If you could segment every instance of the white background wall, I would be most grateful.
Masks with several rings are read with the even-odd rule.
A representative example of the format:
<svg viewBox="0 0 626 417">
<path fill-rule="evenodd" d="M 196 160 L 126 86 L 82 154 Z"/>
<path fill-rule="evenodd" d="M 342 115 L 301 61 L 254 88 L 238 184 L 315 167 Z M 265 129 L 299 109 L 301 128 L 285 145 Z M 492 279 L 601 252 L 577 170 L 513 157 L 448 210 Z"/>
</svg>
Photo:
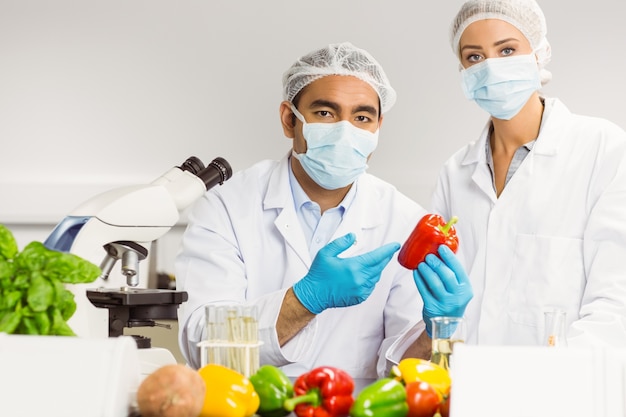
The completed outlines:
<svg viewBox="0 0 626 417">
<path fill-rule="evenodd" d="M 369 169 L 427 207 L 440 165 L 454 151 L 478 135 L 487 115 L 461 95 L 457 62 L 448 45 L 448 26 L 462 1 L 348 0 L 287 1 L 283 0 L 0 0 L 0 222 L 14 230 L 22 247 L 31 240 L 44 240 L 54 225 L 80 203 L 98 193 L 117 186 L 149 182 L 193 154 L 208 162 L 218 155 L 227 159 L 235 170 L 243 169 L 261 158 L 280 158 L 291 145 L 279 129 L 278 106 L 281 100 L 281 75 L 298 56 L 328 43 L 347 40 L 370 51 L 381 62 L 399 95 L 396 106 L 386 115 L 379 145 Z M 544 93 L 561 98 L 574 112 L 605 117 L 626 128 L 626 113 L 621 99 L 626 95 L 624 44 L 626 37 L 622 0 L 542 0 L 554 56 L 549 68 L 555 76 Z M 171 273 L 171 261 L 176 250 L 180 231 L 177 227 L 159 246 L 158 268 Z"/>
</svg>

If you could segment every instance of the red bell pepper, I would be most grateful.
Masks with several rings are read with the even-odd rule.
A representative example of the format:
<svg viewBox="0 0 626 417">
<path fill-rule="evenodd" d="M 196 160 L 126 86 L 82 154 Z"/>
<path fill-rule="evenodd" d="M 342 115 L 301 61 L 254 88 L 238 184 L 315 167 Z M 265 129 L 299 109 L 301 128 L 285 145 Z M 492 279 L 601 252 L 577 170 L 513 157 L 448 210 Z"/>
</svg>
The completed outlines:
<svg viewBox="0 0 626 417">
<path fill-rule="evenodd" d="M 452 251 L 456 253 L 459 243 L 455 228 L 452 225 L 457 222 L 458 218 L 453 216 L 447 223 L 442 216 L 435 214 L 428 214 L 421 218 L 407 240 L 402 247 L 398 256 L 398 260 L 401 265 L 408 269 L 414 270 L 424 260 L 427 255 L 431 253 L 436 255 L 440 245 L 444 244 L 448 246 Z"/>
<path fill-rule="evenodd" d="M 294 397 L 284 402 L 284 408 L 288 411 L 294 411 L 298 417 L 332 417 L 347 416 L 354 401 L 352 394 L 354 389 L 354 382 L 351 376 L 344 371 L 334 367 L 323 366 L 314 369 L 298 377 L 294 384 Z"/>
</svg>

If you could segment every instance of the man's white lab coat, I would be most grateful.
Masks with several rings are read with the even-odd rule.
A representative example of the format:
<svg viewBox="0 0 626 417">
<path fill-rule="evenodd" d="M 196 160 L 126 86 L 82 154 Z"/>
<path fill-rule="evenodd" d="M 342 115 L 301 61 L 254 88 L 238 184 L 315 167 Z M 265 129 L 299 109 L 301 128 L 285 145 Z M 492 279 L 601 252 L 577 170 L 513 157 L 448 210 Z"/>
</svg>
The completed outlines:
<svg viewBox="0 0 626 417">
<path fill-rule="evenodd" d="M 421 318 L 422 302 L 413 280 L 412 272 L 400 266 L 395 255 L 385 269 L 371 296 L 363 303 L 350 307 L 325 310 L 281 349 L 278 343 L 275 326 L 285 291 L 307 274 L 312 261 L 296 214 L 289 181 L 288 156 L 279 161 L 264 161 L 236 174 L 221 186 L 212 188 L 194 207 L 189 218 L 189 226 L 183 237 L 182 250 L 176 261 L 177 288 L 189 292 L 189 300 L 180 307 L 179 315 L 181 348 L 188 361 L 196 367 L 201 364 L 195 344 L 203 338 L 204 306 L 208 303 L 253 303 L 258 306 L 261 347 L 261 362 L 283 367 L 288 376 L 296 376 L 322 365 L 338 366 L 356 378 L 383 376 L 387 370 L 384 351 L 406 327 Z M 368 174 L 364 174 L 358 179 L 355 199 L 344 215 L 342 222 L 332 239 L 353 231 L 356 235 L 356 244 L 340 256 L 356 256 L 391 242 L 404 242 L 425 210 L 390 185 Z"/>
</svg>

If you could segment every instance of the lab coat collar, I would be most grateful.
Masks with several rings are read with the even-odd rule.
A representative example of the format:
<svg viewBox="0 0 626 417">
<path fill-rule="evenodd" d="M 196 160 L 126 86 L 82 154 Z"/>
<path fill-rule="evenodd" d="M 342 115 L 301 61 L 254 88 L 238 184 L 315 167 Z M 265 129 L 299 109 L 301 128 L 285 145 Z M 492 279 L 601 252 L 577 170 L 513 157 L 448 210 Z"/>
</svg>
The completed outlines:
<svg viewBox="0 0 626 417">
<path fill-rule="evenodd" d="M 275 221 L 276 226 L 288 243 L 303 261 L 309 265 L 311 261 L 307 245 L 301 228 L 298 222 L 290 187 L 288 166 L 290 151 L 281 160 L 270 175 L 268 186 L 264 199 L 264 210 L 276 209 L 280 210 Z M 339 227 L 332 239 L 345 235 L 350 232 L 355 233 L 358 243 L 363 231 L 382 225 L 383 221 L 378 211 L 380 198 L 373 183 L 373 177 L 366 173 L 361 175 L 353 186 L 357 188 L 354 199 L 347 210 Z M 342 253 L 347 256 L 358 250 L 360 245 L 356 244 Z"/>
<path fill-rule="evenodd" d="M 264 198 L 263 205 L 264 211 L 273 210 L 277 210 L 277 215 L 274 221 L 275 226 L 287 243 L 307 267 L 311 265 L 312 261 L 304 234 L 300 225 L 294 205 L 289 180 L 289 173 L 288 169 L 289 157 L 290 152 L 281 159 L 281 161 L 272 170 Z"/>
<path fill-rule="evenodd" d="M 563 124 L 563 119 L 571 117 L 571 113 L 567 108 L 560 100 L 553 98 L 545 98 L 545 106 L 538 138 L 533 147 L 533 153 L 537 155 L 552 156 L 556 155 L 564 137 L 561 131 Z M 477 140 L 469 144 L 467 152 L 463 160 L 462 165 L 468 165 L 478 163 L 486 162 L 485 147 L 491 125 L 491 119 L 486 124 Z"/>
<path fill-rule="evenodd" d="M 491 125 L 491 120 L 489 120 L 485 126 L 482 132 L 477 140 L 470 143 L 467 150 L 466 154 L 462 162 L 462 165 L 469 165 L 479 163 L 486 163 L 485 147 Z"/>
<path fill-rule="evenodd" d="M 555 98 L 544 98 L 544 111 L 539 134 L 533 150 L 536 155 L 555 156 L 567 135 L 563 134 L 563 127 L 571 125 L 567 120 L 573 116 L 568 108 L 559 100 Z"/>
<path fill-rule="evenodd" d="M 357 189 L 353 200 L 347 209 L 349 211 L 357 211 L 359 214 L 361 228 L 370 228 L 382 224 L 382 220 L 377 212 L 379 198 L 372 184 L 372 177 L 366 173 L 359 177 L 357 181 L 353 186 Z M 264 209 L 283 208 L 289 206 L 294 207 L 293 199 L 290 192 L 288 193 L 284 190 L 290 190 L 289 181 L 289 169 L 288 165 L 291 152 L 290 150 L 275 168 L 271 174 L 266 194 L 264 198 Z"/>
<path fill-rule="evenodd" d="M 270 175 L 270 179 L 268 183 L 268 187 L 265 195 L 263 204 L 265 210 L 277 208 L 283 208 L 290 204 L 293 208 L 293 200 L 290 192 L 285 192 L 285 190 L 290 190 L 288 165 L 291 149 L 280 161 L 278 165 L 273 170 Z"/>
</svg>

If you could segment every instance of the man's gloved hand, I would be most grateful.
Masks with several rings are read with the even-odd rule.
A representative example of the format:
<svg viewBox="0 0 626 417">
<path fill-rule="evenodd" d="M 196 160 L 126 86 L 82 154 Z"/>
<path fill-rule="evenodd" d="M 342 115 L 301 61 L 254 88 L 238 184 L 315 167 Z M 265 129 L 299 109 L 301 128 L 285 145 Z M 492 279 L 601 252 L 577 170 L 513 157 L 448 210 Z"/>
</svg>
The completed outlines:
<svg viewBox="0 0 626 417">
<path fill-rule="evenodd" d="M 327 308 L 352 306 L 360 303 L 367 299 L 372 292 L 381 275 L 382 271 L 400 247 L 400 243 L 391 243 L 359 256 L 341 259 L 338 255 L 353 245 L 356 239 L 352 232 L 342 237 L 335 239 L 319 250 L 307 275 L 293 286 L 293 291 L 300 302 L 312 313 L 318 314 Z"/>
<path fill-rule="evenodd" d="M 462 317 L 468 304 L 473 296 L 473 291 L 467 275 L 455 254 L 445 245 L 440 245 L 438 251 L 440 258 L 432 254 L 427 255 L 425 262 L 420 263 L 417 269 L 413 271 L 414 279 L 416 286 L 424 301 L 423 317 L 428 335 L 431 336 L 432 324 L 430 318 L 441 316 Z"/>
</svg>

